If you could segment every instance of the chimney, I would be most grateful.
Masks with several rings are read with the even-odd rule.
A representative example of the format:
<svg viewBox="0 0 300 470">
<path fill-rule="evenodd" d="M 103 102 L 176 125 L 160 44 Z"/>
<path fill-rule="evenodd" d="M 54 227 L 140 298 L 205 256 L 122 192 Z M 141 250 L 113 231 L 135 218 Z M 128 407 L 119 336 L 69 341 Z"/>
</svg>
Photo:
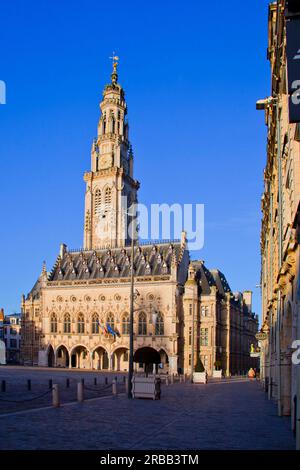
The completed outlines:
<svg viewBox="0 0 300 470">
<path fill-rule="evenodd" d="M 243 299 L 247 307 L 249 312 L 252 312 L 252 291 L 248 290 L 243 292 Z"/>
</svg>

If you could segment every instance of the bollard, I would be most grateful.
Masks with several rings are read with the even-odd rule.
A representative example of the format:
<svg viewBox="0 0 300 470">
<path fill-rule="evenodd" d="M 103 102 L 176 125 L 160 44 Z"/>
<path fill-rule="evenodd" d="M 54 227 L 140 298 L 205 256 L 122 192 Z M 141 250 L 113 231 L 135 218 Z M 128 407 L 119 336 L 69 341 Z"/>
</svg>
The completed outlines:
<svg viewBox="0 0 300 470">
<path fill-rule="evenodd" d="M 60 406 L 59 392 L 59 388 L 58 384 L 54 384 L 52 388 L 52 399 L 53 407 L 57 407 L 56 408 Z"/>
<path fill-rule="evenodd" d="M 82 381 L 77 384 L 77 398 L 78 402 L 83 402 L 84 400 L 84 385 Z"/>
<path fill-rule="evenodd" d="M 124 377 L 125 381 L 124 379 L 126 392 L 128 395 L 128 390 L 129 392 L 128 387 L 128 377 L 125 377 L 124 375 Z"/>
<path fill-rule="evenodd" d="M 3 380 L 1 382 L 1 392 L 5 392 L 6 390 L 6 382 L 7 381 Z"/>
<path fill-rule="evenodd" d="M 27 381 L 27 387 L 28 391 L 31 391 L 31 381 L 29 378 Z"/>
<path fill-rule="evenodd" d="M 126 383 L 126 376 L 123 376 L 123 382 Z"/>
<path fill-rule="evenodd" d="M 105 377 L 105 382 L 106 386 L 108 383 L 108 379 L 109 378 Z"/>
<path fill-rule="evenodd" d="M 115 377 L 115 381 L 117 382 L 118 381 L 118 377 L 116 375 Z"/>
<path fill-rule="evenodd" d="M 167 387 L 169 384 L 169 378 L 167 375 L 166 378 L 165 383 Z"/>
<path fill-rule="evenodd" d="M 97 378 L 94 378 L 94 384 L 96 387 L 97 383 Z"/>
<path fill-rule="evenodd" d="M 84 378 L 82 378 L 81 381 L 82 385 L 84 385 Z"/>
<path fill-rule="evenodd" d="M 52 389 L 53 385 L 53 383 L 52 379 L 49 379 L 49 389 Z"/>
<path fill-rule="evenodd" d="M 69 388 L 70 386 L 70 381 L 67 377 L 66 382 L 66 388 Z"/>
<path fill-rule="evenodd" d="M 112 381 L 112 393 L 113 395 L 117 395 L 117 383 L 115 379 Z"/>
</svg>

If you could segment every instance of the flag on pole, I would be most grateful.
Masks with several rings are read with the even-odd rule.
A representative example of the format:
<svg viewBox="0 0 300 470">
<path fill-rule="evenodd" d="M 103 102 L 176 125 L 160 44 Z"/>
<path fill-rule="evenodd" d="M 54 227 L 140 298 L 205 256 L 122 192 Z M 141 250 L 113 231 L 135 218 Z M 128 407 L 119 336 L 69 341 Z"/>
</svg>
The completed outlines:
<svg viewBox="0 0 300 470">
<path fill-rule="evenodd" d="M 106 330 L 107 328 L 108 333 L 112 334 L 114 336 L 118 335 L 117 334 L 115 330 L 107 323 L 106 326 Z"/>
</svg>

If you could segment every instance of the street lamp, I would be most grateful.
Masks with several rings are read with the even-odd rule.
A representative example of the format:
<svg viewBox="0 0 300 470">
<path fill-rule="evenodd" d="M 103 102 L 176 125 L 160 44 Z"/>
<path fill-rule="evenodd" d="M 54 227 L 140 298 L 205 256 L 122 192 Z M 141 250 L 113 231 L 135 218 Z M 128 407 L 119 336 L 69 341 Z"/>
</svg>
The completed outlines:
<svg viewBox="0 0 300 470">
<path fill-rule="evenodd" d="M 134 356 L 133 347 L 133 330 L 134 298 L 134 225 L 132 219 L 131 246 L 131 267 L 130 290 L 130 332 L 129 330 L 130 336 L 129 361 L 128 376 L 128 399 L 132 399 L 132 389 L 133 367 L 133 354 Z"/>
</svg>

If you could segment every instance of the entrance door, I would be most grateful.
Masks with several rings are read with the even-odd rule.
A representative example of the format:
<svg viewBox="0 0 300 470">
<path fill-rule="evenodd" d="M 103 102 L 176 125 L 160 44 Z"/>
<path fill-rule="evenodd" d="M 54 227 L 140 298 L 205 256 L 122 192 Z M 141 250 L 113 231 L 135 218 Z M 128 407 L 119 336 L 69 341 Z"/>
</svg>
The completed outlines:
<svg viewBox="0 0 300 470">
<path fill-rule="evenodd" d="M 76 368 L 76 354 L 72 354 L 71 359 L 71 366 L 72 368 Z"/>
</svg>

